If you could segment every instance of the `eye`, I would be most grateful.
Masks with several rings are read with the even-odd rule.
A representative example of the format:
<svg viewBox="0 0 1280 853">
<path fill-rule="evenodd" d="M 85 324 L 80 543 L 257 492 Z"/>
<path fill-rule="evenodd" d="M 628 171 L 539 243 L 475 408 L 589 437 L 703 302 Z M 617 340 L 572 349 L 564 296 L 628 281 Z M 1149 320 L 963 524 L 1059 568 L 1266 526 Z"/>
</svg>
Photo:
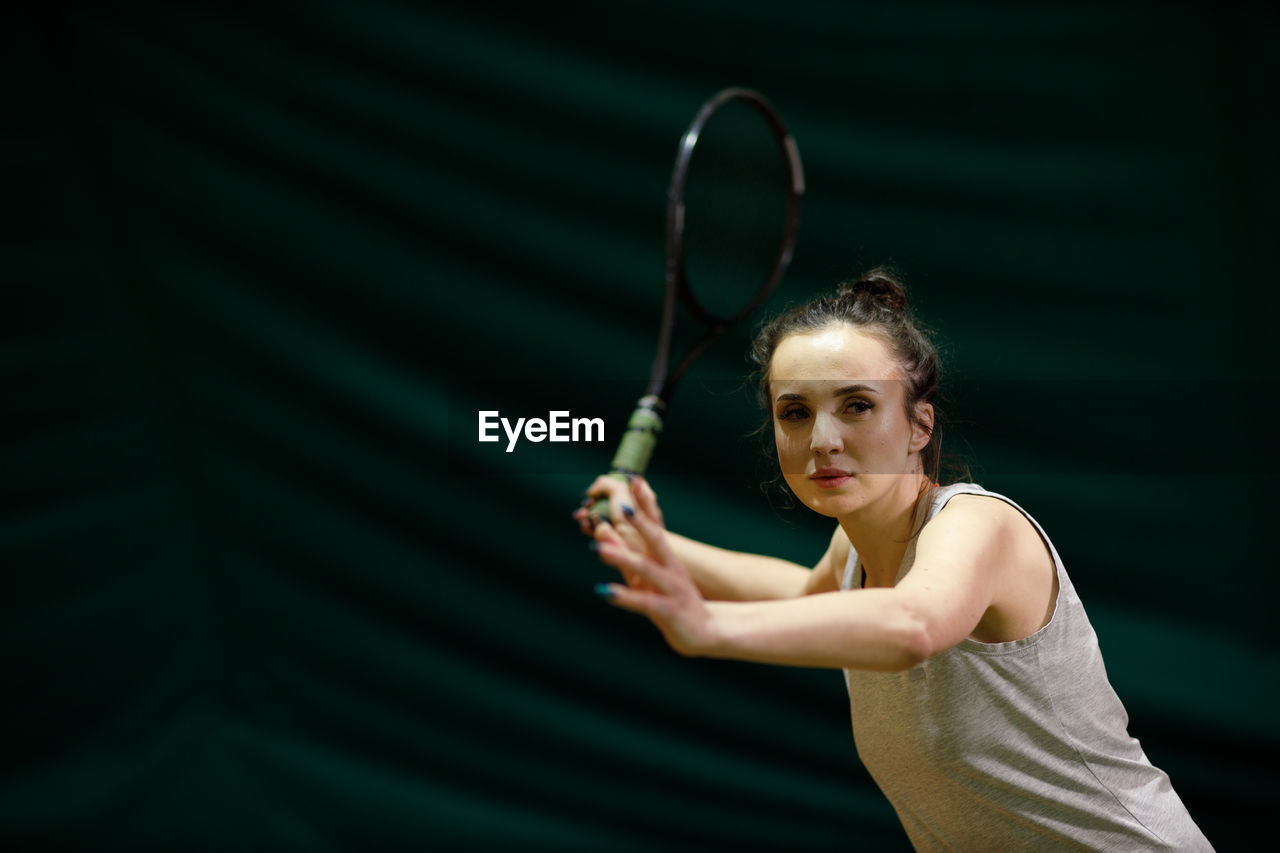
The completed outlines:
<svg viewBox="0 0 1280 853">
<path fill-rule="evenodd" d="M 848 401 L 844 411 L 856 414 L 865 414 L 874 408 L 874 404 L 864 399 L 859 398 L 855 398 Z"/>
<path fill-rule="evenodd" d="M 807 417 L 807 411 L 804 407 L 798 406 L 791 406 L 778 413 L 778 420 L 783 421 L 796 421 L 801 420 Z"/>
</svg>

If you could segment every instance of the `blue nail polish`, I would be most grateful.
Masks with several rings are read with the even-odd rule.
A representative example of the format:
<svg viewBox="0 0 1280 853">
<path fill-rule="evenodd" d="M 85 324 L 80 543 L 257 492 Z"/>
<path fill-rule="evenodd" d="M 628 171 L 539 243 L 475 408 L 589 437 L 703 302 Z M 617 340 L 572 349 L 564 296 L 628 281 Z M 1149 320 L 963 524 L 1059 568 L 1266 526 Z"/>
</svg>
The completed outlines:
<svg viewBox="0 0 1280 853">
<path fill-rule="evenodd" d="M 627 504 L 622 507 L 623 512 L 626 517 L 630 518 L 634 517 L 635 512 L 633 508 Z"/>
<path fill-rule="evenodd" d="M 592 551 L 599 551 L 599 542 L 594 540 L 590 540 L 587 544 L 588 549 Z"/>
<path fill-rule="evenodd" d="M 600 583 L 595 586 L 594 590 L 597 595 L 607 599 L 614 597 L 615 593 L 611 586 L 605 583 Z"/>
</svg>

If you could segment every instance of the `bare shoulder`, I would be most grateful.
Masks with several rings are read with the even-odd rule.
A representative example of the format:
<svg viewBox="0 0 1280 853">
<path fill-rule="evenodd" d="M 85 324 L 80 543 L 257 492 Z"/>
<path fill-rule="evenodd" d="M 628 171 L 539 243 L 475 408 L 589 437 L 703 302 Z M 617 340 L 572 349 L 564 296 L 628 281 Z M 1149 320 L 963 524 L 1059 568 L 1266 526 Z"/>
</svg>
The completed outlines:
<svg viewBox="0 0 1280 853">
<path fill-rule="evenodd" d="M 921 532 L 920 551 L 931 559 L 946 563 L 965 562 L 995 583 L 991 607 L 973 634 L 973 638 L 987 642 L 998 642 L 1027 636 L 1047 622 L 1051 614 L 1057 586 L 1054 563 L 1047 545 L 1034 525 L 1021 511 L 1003 499 L 982 495 L 963 494 L 954 496 Z"/>
<path fill-rule="evenodd" d="M 1006 501 L 985 495 L 960 494 L 952 497 L 921 532 L 921 546 L 935 542 L 944 542 L 951 547 L 962 545 L 979 548 L 997 546 L 1025 532 L 1035 533 L 1026 517 Z"/>
<path fill-rule="evenodd" d="M 837 524 L 833 533 L 827 550 L 814 568 L 804 590 L 804 594 L 835 591 L 840 588 L 842 573 L 846 565 L 852 545 L 842 527 Z"/>
<path fill-rule="evenodd" d="M 845 567 L 852 545 L 843 528 L 837 523 L 830 541 L 829 554 L 831 567 L 838 584 L 839 574 Z"/>
<path fill-rule="evenodd" d="M 965 513 L 976 514 L 985 514 L 994 517 L 1009 517 L 1022 518 L 1022 514 L 1006 501 L 992 496 L 967 493 L 961 493 L 951 497 L 940 512 L 939 517 L 944 513 L 961 514 Z"/>
</svg>

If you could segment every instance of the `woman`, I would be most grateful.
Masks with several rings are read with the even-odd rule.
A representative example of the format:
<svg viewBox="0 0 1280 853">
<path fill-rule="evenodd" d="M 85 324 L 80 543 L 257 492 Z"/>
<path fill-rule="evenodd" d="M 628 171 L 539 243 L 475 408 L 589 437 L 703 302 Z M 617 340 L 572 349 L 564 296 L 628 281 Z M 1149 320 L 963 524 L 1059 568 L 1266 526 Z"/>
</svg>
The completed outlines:
<svg viewBox="0 0 1280 853">
<path fill-rule="evenodd" d="M 589 500 L 608 495 L 613 517 L 595 525 L 584 507 L 574 515 L 596 541 L 600 559 L 621 572 L 626 583 L 597 587 L 614 605 L 649 617 L 679 654 L 844 669 L 858 754 L 895 808 L 913 845 L 920 850 L 1212 850 L 1174 790 L 1126 731 L 1127 715 L 1107 680 L 1097 641 L 1060 558 L 1038 524 L 1011 500 L 970 483 L 936 485 L 939 455 L 932 400 L 940 376 L 936 350 L 912 319 L 903 288 L 890 273 L 878 269 L 829 296 L 789 310 L 760 331 L 753 348 L 785 483 L 807 507 L 838 522 L 826 553 L 812 570 L 785 561 L 719 549 L 666 531 L 655 494 L 641 477 L 628 484 L 602 477 L 588 490 Z"/>
</svg>

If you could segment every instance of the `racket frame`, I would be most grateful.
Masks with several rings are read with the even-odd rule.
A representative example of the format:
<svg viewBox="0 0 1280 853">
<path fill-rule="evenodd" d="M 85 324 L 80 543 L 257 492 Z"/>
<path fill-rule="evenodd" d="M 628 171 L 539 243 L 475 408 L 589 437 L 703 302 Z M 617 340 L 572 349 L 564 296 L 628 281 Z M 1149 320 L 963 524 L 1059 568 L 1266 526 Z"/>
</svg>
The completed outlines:
<svg viewBox="0 0 1280 853">
<path fill-rule="evenodd" d="M 680 140 L 667 194 L 665 288 L 658 340 L 648 386 L 629 419 L 607 476 L 626 482 L 645 472 L 663 425 L 663 416 L 676 386 L 690 365 L 717 339 L 757 310 L 776 288 L 793 258 L 805 181 L 797 144 L 770 101 L 756 90 L 732 86 L 715 94 L 702 105 Z M 787 168 L 787 201 L 777 254 L 768 275 L 740 310 L 728 317 L 715 314 L 699 302 L 689 280 L 684 253 L 685 189 L 693 153 L 703 129 L 718 110 L 734 101 L 743 101 L 755 108 L 772 130 Z M 673 368 L 669 365 L 676 318 L 677 303 L 681 304 L 706 328 L 703 335 Z M 596 521 L 610 518 L 608 498 L 601 498 L 592 505 L 589 516 Z"/>
</svg>

